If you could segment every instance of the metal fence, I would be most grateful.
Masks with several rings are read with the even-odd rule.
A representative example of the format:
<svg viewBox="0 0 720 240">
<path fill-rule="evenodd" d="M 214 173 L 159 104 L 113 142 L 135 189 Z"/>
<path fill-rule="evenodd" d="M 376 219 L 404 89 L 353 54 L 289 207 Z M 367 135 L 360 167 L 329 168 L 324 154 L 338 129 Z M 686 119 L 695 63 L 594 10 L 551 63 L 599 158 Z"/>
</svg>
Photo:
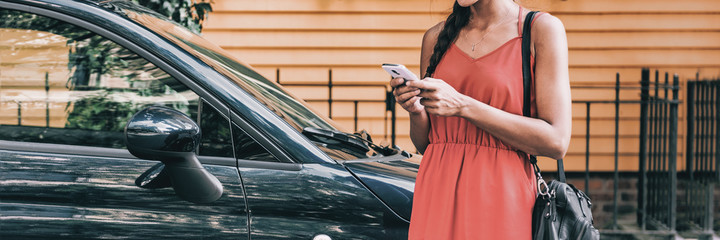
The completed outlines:
<svg viewBox="0 0 720 240">
<path fill-rule="evenodd" d="M 585 191 L 593 198 L 593 189 L 589 189 L 590 171 L 592 111 L 594 105 L 614 105 L 614 160 L 612 206 L 612 226 L 602 232 L 609 235 L 635 234 L 665 236 L 675 236 L 679 230 L 699 232 L 701 237 L 713 236 L 714 212 L 715 204 L 713 196 L 716 182 L 720 181 L 720 79 L 707 80 L 688 80 L 685 98 L 686 130 L 684 155 L 686 161 L 684 170 L 678 171 L 678 132 L 679 108 L 682 103 L 679 99 L 680 84 L 678 75 L 674 75 L 671 82 L 669 74 L 660 75 L 659 71 L 655 71 L 653 80 L 649 69 L 643 69 L 639 84 L 620 84 L 620 75 L 616 74 L 615 84 L 611 86 L 573 86 L 572 89 L 590 89 L 615 92 L 615 100 L 573 101 L 573 104 L 584 105 L 586 109 L 585 124 Z M 618 212 L 620 172 L 618 171 L 620 110 L 621 105 L 640 105 L 639 130 L 639 154 L 637 202 L 637 230 L 621 229 L 618 225 Z M 332 77 L 332 69 L 328 69 L 328 79 L 326 83 L 321 82 L 297 83 L 281 81 L 279 68 L 276 81 L 284 86 L 315 87 L 327 88 L 328 99 L 306 100 L 310 102 L 322 102 L 328 104 L 328 117 L 333 118 L 333 103 L 352 103 L 354 130 L 358 131 L 358 123 L 361 119 L 358 113 L 359 103 L 385 103 L 384 123 L 385 127 L 382 137 L 390 139 L 393 147 L 396 143 L 396 105 L 389 86 L 383 83 L 367 84 L 345 83 L 334 83 Z M 359 100 L 337 99 L 333 91 L 335 87 L 370 87 L 384 93 L 384 99 L 373 99 Z M 637 91 L 641 99 L 620 99 L 621 91 Z M 18 102 L 18 126 L 22 121 L 22 103 Z M 49 107 L 46 106 L 46 125 L 49 125 Z M 683 189 L 678 190 L 679 182 Z M 45 91 L 48 91 L 47 79 Z"/>
<path fill-rule="evenodd" d="M 591 132 L 594 105 L 614 105 L 614 169 L 611 173 L 613 181 L 611 224 L 609 229 L 603 230 L 604 238 L 621 235 L 650 235 L 663 238 L 677 236 L 678 229 L 685 231 L 700 228 L 708 237 L 712 235 L 713 214 L 712 183 L 720 178 L 720 150 L 720 146 L 718 116 L 720 109 L 720 84 L 716 81 L 688 81 L 687 98 L 687 149 L 683 152 L 687 153 L 687 171 L 678 171 L 676 167 L 681 146 L 678 141 L 679 113 L 682 102 L 679 99 L 680 84 L 678 75 L 671 76 L 667 73 L 661 76 L 660 71 L 654 71 L 654 77 L 649 69 L 642 69 L 640 82 L 620 84 L 620 74 L 616 75 L 615 84 L 610 86 L 573 86 L 572 89 L 586 89 L 602 91 L 614 91 L 615 98 L 608 100 L 573 101 L 573 105 L 584 105 L 586 110 L 585 123 L 585 166 L 584 177 L 585 191 L 593 197 L 593 189 L 589 189 L 591 148 Z M 640 105 L 640 112 L 639 123 L 639 164 L 637 173 L 624 173 L 623 178 L 637 178 L 637 216 L 635 229 L 621 226 L 618 220 L 620 196 L 619 192 L 620 174 L 618 167 L 620 158 L 619 143 L 620 112 L 621 106 Z M 328 70 L 328 83 L 302 84 L 278 82 L 286 86 L 318 86 L 327 87 L 329 98 L 325 100 L 310 100 L 310 102 L 327 102 L 329 109 L 328 115 L 332 117 L 332 106 L 334 102 L 353 102 L 355 131 L 360 117 L 357 113 L 358 104 L 365 102 L 386 102 L 385 125 L 391 128 L 384 137 L 390 137 L 394 146 L 396 135 L 395 101 L 387 84 L 361 84 L 356 86 L 373 86 L 386 93 L 385 99 L 369 100 L 334 100 L 332 89 L 337 86 L 355 86 L 355 84 L 337 84 L 332 81 L 332 70 Z M 636 92 L 639 98 L 621 99 L 621 93 Z M 684 198 L 678 200 L 678 191 L 682 191 Z M 678 190 L 678 181 L 684 184 L 682 189 Z M 685 184 L 685 175 L 690 181 Z"/>
<path fill-rule="evenodd" d="M 677 200 L 677 171 L 678 141 L 678 108 L 680 103 L 678 99 L 679 88 L 679 77 L 675 74 L 671 85 L 669 81 L 669 73 L 664 74 L 664 83 L 660 81 L 659 71 L 655 71 L 655 82 L 650 82 L 650 73 L 648 69 L 643 69 L 641 80 L 641 102 L 639 168 L 640 172 L 638 184 L 638 217 L 637 221 L 642 230 L 653 230 L 666 231 L 670 233 L 674 232 L 676 228 Z M 672 97 L 668 96 L 672 91 Z"/>
<path fill-rule="evenodd" d="M 711 79 L 700 80 L 697 74 L 696 79 L 687 82 L 687 93 L 686 98 L 687 106 L 686 171 L 682 180 L 686 186 L 685 196 L 682 200 L 683 205 L 679 215 L 682 225 L 678 226 L 684 230 L 694 230 L 706 233 L 712 233 L 714 221 L 713 216 L 715 183 L 720 180 L 720 134 L 720 120 L 719 116 L 720 110 L 720 79 L 709 80 Z"/>
<path fill-rule="evenodd" d="M 697 79 L 687 83 L 687 120 L 688 118 L 687 131 L 688 135 L 686 145 L 689 154 L 687 156 L 687 168 L 689 179 L 702 182 L 714 182 L 720 180 L 720 168 L 718 168 L 720 157 L 720 140 L 720 126 L 718 115 L 720 111 L 720 80 L 701 80 Z"/>
<path fill-rule="evenodd" d="M 43 100 L 32 100 L 32 98 L 28 97 L 28 101 L 15 100 L 9 101 L 0 101 L 0 103 L 5 104 L 17 104 L 17 124 L 18 126 L 22 125 L 22 121 L 23 117 L 22 114 L 24 105 L 30 104 L 37 105 L 33 107 L 37 107 L 39 105 L 44 105 L 45 111 L 45 127 L 50 127 L 50 105 L 51 101 L 49 99 L 50 84 L 49 83 L 49 72 L 45 72 L 44 77 L 44 84 L 45 96 Z"/>
<path fill-rule="evenodd" d="M 287 82 L 282 82 L 280 77 L 281 75 L 280 69 L 276 69 L 276 82 L 282 86 L 295 87 L 323 87 L 327 88 L 328 99 L 306 99 L 305 102 L 319 102 L 328 104 L 328 117 L 333 119 L 333 103 L 353 103 L 353 117 L 354 131 L 358 131 L 359 116 L 358 112 L 359 104 L 364 103 L 384 103 L 385 107 L 383 137 L 385 139 L 390 139 L 391 146 L 395 146 L 397 137 L 396 124 L 397 120 L 395 99 L 391 92 L 392 90 L 388 84 L 382 83 L 356 84 L 358 83 L 337 83 L 333 81 L 333 76 L 332 69 L 328 69 L 328 79 L 326 83 L 318 82 L 299 83 Z M 385 97 L 384 99 L 346 100 L 348 99 L 335 99 L 333 94 L 336 87 L 371 87 L 383 92 Z"/>
<path fill-rule="evenodd" d="M 576 86 L 572 89 L 610 90 L 614 90 L 615 100 L 590 100 L 582 101 L 576 100 L 571 103 L 576 104 L 580 104 L 585 105 L 586 109 L 585 124 L 586 131 L 585 134 L 585 160 L 584 189 L 587 194 L 592 197 L 591 189 L 589 189 L 590 171 L 590 152 L 591 135 L 590 131 L 591 127 L 592 111 L 592 106 L 603 104 L 605 105 L 610 104 L 614 106 L 614 152 L 613 156 L 614 160 L 613 183 L 613 202 L 612 207 L 613 211 L 612 228 L 617 229 L 618 206 L 619 194 L 617 194 L 619 186 L 620 178 L 618 169 L 619 163 L 619 144 L 620 104 L 638 104 L 642 102 L 635 100 L 620 100 L 620 90 L 638 90 L 638 86 L 621 86 L 619 72 L 616 77 L 614 86 Z"/>
</svg>

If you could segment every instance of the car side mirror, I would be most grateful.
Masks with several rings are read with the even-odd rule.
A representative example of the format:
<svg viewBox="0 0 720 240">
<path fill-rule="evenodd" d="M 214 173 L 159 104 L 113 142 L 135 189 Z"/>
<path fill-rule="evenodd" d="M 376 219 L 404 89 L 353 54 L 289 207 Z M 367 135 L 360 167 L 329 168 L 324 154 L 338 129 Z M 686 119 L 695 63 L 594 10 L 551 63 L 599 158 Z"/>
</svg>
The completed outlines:
<svg viewBox="0 0 720 240">
<path fill-rule="evenodd" d="M 220 198 L 223 192 L 223 188 L 219 180 L 202 166 L 195 153 L 201 138 L 200 127 L 186 115 L 176 110 L 164 107 L 152 106 L 139 111 L 131 117 L 125 128 L 125 142 L 130 153 L 139 158 L 143 159 L 160 161 L 165 165 L 163 171 L 167 171 L 174 190 L 180 198 L 195 203 L 210 203 Z"/>
</svg>

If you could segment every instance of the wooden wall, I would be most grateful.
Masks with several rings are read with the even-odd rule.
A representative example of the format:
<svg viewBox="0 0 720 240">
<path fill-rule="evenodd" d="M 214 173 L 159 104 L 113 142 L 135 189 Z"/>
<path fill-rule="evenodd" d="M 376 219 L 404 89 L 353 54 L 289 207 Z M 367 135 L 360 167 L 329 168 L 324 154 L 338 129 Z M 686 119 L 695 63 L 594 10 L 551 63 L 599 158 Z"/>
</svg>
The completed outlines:
<svg viewBox="0 0 720 240">
<path fill-rule="evenodd" d="M 37 31 L 10 29 L 0 29 L 0 39 L 21 39 L 25 41 L 19 44 L 12 41 L 6 41 L 0 42 L 0 125 L 13 125 L 63 127 L 65 126 L 67 114 L 67 100 L 70 92 L 65 87 L 70 72 L 68 68 L 68 53 L 71 47 L 67 45 L 67 38 L 57 35 Z M 50 118 L 46 119 L 46 108 L 49 114 Z M 38 54 L 47 58 L 42 59 L 38 58 Z M 45 88 L 47 83 L 48 92 Z"/>
<path fill-rule="evenodd" d="M 383 63 L 402 63 L 419 73 L 419 57 L 422 35 L 426 29 L 444 19 L 454 1 L 448 0 L 214 0 L 213 11 L 204 25 L 203 35 L 253 67 L 270 79 L 278 79 L 280 83 L 327 83 L 330 77 L 335 84 L 368 85 L 364 87 L 335 87 L 332 92 L 334 99 L 356 99 L 383 100 L 388 76 L 378 67 Z M 522 5 L 554 14 L 564 22 L 568 33 L 571 86 L 605 86 L 614 84 L 616 72 L 620 74 L 624 86 L 638 85 L 642 66 L 680 74 L 682 82 L 699 72 L 700 76 L 720 76 L 720 0 L 524 0 Z M 613 171 L 614 132 L 614 107 L 610 105 L 593 105 L 591 111 L 590 167 L 592 171 Z M 625 105 L 620 108 L 620 148 L 619 167 L 621 171 L 637 171 L 639 105 Z M 573 104 L 573 137 L 566 161 L 566 169 L 573 171 L 585 170 L 585 104 Z M 389 127 L 384 124 L 384 103 L 359 103 L 359 128 L 369 130 L 377 139 L 389 133 Z M 332 117 L 351 132 L 353 128 L 353 103 L 337 103 L 333 104 Z M 572 90 L 573 100 L 613 100 L 613 90 L 595 90 L 576 88 Z M 296 87 L 289 87 L 297 95 L 312 101 L 327 100 L 329 93 L 326 87 Z M 398 144 L 405 149 L 414 149 L 408 138 L 408 115 L 400 110 L 398 114 Z M 622 90 L 621 100 L 639 100 L 639 93 L 634 90 Z M 312 102 L 313 106 L 322 113 L 329 113 L 328 103 Z M 679 142 L 683 143 L 684 123 L 681 118 Z M 551 169 L 555 162 L 543 161 L 543 168 Z M 679 161 L 680 170 L 685 165 Z M 680 117 L 684 115 L 681 106 Z"/>
</svg>

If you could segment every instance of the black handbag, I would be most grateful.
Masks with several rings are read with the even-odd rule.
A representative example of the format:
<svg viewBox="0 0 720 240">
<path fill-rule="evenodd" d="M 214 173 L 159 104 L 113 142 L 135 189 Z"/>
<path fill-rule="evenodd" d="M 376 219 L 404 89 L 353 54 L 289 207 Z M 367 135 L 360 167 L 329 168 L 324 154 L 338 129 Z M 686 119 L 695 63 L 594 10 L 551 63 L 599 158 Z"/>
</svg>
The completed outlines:
<svg viewBox="0 0 720 240">
<path fill-rule="evenodd" d="M 533 210 L 532 221 L 532 228 L 533 240 L 554 240 L 577 239 L 599 240 L 599 231 L 593 227 L 593 220 L 591 210 L 592 205 L 589 197 L 571 184 L 566 183 L 564 168 L 562 159 L 557 160 L 558 180 L 554 180 L 547 184 L 543 179 L 535 156 L 529 154 L 529 159 L 536 175 L 538 194 Z M 524 23 L 522 41 L 523 89 L 523 115 L 531 118 L 530 109 L 531 75 L 530 52 L 531 26 L 536 12 L 532 11 L 527 16 Z"/>
</svg>

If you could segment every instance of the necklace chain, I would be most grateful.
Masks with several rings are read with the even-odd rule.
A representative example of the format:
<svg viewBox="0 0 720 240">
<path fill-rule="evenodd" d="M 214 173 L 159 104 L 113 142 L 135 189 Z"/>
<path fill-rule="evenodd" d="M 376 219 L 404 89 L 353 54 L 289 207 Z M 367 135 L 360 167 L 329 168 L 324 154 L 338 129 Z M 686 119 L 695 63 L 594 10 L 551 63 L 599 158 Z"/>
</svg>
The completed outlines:
<svg viewBox="0 0 720 240">
<path fill-rule="evenodd" d="M 471 51 L 474 52 L 475 48 L 475 46 L 483 41 L 495 27 L 499 25 L 504 22 L 506 18 L 509 15 L 510 11 L 511 13 L 510 8 L 506 11 L 506 13 L 501 19 L 494 24 L 487 28 L 486 33 L 482 36 L 480 40 L 473 44 L 471 44 Z M 466 39 L 470 40 L 470 38 L 468 36 L 469 29 L 465 34 Z"/>
</svg>

